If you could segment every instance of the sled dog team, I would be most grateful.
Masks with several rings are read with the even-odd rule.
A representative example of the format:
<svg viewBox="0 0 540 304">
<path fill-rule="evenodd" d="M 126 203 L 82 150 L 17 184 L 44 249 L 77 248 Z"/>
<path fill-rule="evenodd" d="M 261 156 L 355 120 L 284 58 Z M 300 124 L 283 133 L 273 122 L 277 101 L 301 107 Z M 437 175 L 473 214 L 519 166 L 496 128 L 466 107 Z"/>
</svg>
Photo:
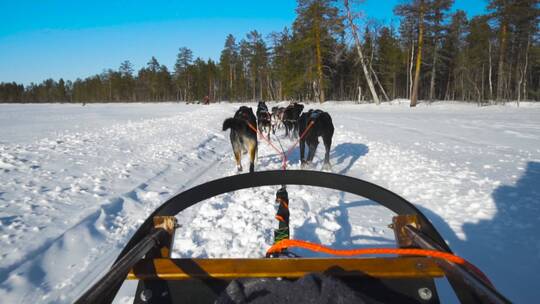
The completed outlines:
<svg viewBox="0 0 540 304">
<path fill-rule="evenodd" d="M 241 161 L 242 155 L 248 153 L 250 162 L 249 172 L 254 172 L 254 164 L 257 153 L 258 139 L 258 131 L 265 137 L 270 138 L 270 133 L 275 134 L 277 130 L 285 128 L 285 136 L 299 139 L 301 166 L 303 168 L 312 163 L 321 136 L 325 147 L 325 153 L 323 170 L 331 170 L 329 156 L 334 128 L 331 117 L 328 113 L 318 109 L 303 112 L 304 106 L 295 102 L 286 107 L 273 107 L 270 112 L 265 102 L 258 102 L 257 110 L 255 115 L 251 107 L 241 106 L 235 113 L 234 117 L 226 119 L 223 123 L 223 131 L 230 129 L 230 138 L 234 156 L 237 164 L 237 168 L 239 172 L 243 170 Z M 306 144 L 309 149 L 305 158 L 305 148 Z"/>
</svg>

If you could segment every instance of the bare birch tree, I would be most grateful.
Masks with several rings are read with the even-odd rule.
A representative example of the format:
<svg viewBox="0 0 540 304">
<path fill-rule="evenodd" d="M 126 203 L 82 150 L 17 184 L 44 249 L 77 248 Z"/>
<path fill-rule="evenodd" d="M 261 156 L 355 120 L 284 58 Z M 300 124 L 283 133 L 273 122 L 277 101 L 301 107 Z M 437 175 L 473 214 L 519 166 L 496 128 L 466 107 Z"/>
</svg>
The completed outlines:
<svg viewBox="0 0 540 304">
<path fill-rule="evenodd" d="M 361 45 L 356 26 L 354 23 L 354 19 L 352 15 L 348 0 L 344 0 L 344 6 L 346 10 L 347 17 L 352 34 L 355 41 L 357 51 L 363 71 L 365 77 L 372 96 L 376 104 L 380 104 L 380 100 L 378 96 L 366 63 L 365 58 L 363 54 Z"/>
</svg>

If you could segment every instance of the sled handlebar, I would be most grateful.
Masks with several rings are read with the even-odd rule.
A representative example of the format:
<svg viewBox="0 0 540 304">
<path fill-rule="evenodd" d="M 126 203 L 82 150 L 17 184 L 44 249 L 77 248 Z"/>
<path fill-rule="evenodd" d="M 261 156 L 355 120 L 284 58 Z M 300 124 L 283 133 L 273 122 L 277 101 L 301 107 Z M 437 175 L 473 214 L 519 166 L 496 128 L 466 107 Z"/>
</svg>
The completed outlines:
<svg viewBox="0 0 540 304">
<path fill-rule="evenodd" d="M 124 280 L 132 267 L 144 257 L 151 249 L 159 246 L 169 235 L 166 230 L 160 228 L 153 231 L 153 232 L 145 237 L 130 250 L 117 260 L 108 272 L 79 298 L 74 304 L 82 304 L 109 303 L 108 298 L 113 299 L 117 291 L 116 285 Z"/>
</svg>

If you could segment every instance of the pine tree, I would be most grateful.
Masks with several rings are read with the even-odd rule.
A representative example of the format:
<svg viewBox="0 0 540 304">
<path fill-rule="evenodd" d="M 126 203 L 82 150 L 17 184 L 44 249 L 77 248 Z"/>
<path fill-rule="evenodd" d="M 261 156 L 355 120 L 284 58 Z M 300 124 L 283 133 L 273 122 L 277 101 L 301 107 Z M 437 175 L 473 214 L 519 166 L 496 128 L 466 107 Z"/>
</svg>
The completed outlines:
<svg viewBox="0 0 540 304">
<path fill-rule="evenodd" d="M 220 69 L 222 73 L 221 77 L 224 81 L 222 87 L 223 97 L 227 100 L 231 100 L 236 97 L 235 90 L 236 69 L 238 54 L 238 48 L 234 35 L 229 34 L 226 39 L 225 43 L 224 48 L 221 53 L 220 60 Z"/>
<path fill-rule="evenodd" d="M 437 68 L 439 64 L 439 56 L 440 40 L 446 29 L 444 25 L 448 12 L 453 3 L 453 0 L 429 0 L 426 4 L 426 14 L 425 18 L 426 22 L 426 36 L 430 39 L 432 57 L 430 81 L 429 100 L 433 101 L 436 94 L 435 89 L 435 85 L 437 72 Z"/>
<path fill-rule="evenodd" d="M 492 30 L 485 16 L 481 16 L 471 19 L 469 26 L 469 32 L 466 38 L 466 53 L 465 57 L 466 61 L 466 74 L 476 93 L 476 99 L 479 101 L 492 98 L 492 88 L 489 80 L 491 68 L 490 57 Z"/>
<path fill-rule="evenodd" d="M 179 50 L 174 68 L 174 80 L 176 92 L 176 100 L 190 101 L 191 94 L 190 96 L 191 79 L 191 75 L 189 72 L 189 68 L 192 63 L 193 59 L 193 53 L 189 48 L 185 47 L 181 47 Z"/>
<path fill-rule="evenodd" d="M 134 86 L 134 81 L 133 74 L 134 70 L 133 66 L 131 62 L 126 60 L 120 64 L 119 71 L 121 79 L 120 82 L 120 86 L 119 90 L 120 92 L 121 100 L 126 101 L 135 101 Z"/>
<path fill-rule="evenodd" d="M 413 77 L 413 73 L 415 50 L 418 28 L 418 23 L 417 12 L 415 9 L 414 3 L 404 3 L 394 8 L 394 13 L 401 18 L 399 30 L 401 39 L 401 43 L 407 55 L 404 59 L 405 74 L 406 92 L 405 97 L 410 99 L 412 95 Z"/>
<path fill-rule="evenodd" d="M 297 51 L 301 48 L 307 49 L 305 60 L 309 69 L 305 74 L 308 83 L 307 87 L 311 86 L 313 90 L 314 99 L 320 102 L 325 102 L 325 80 L 326 76 L 323 68 L 324 64 L 324 58 L 328 58 L 328 55 L 332 47 L 336 45 L 336 34 L 338 34 L 344 29 L 338 14 L 338 10 L 335 6 L 335 0 L 298 0 L 297 9 L 296 8 L 297 16 L 293 24 L 293 38 L 296 43 L 292 45 Z"/>
<path fill-rule="evenodd" d="M 466 75 L 464 74 L 465 64 L 465 55 L 464 51 L 465 47 L 465 39 L 467 32 L 468 21 L 464 11 L 458 10 L 451 17 L 451 21 L 448 27 L 448 33 L 443 39 L 441 53 L 443 61 L 445 65 L 445 74 L 442 78 L 443 87 L 440 88 L 444 90 L 444 99 L 449 100 L 455 100 L 460 98 L 464 99 L 466 93 L 464 89 L 465 79 Z"/>
<path fill-rule="evenodd" d="M 64 78 L 60 78 L 57 84 L 56 89 L 56 93 L 53 100 L 58 101 L 63 103 L 64 102 L 68 101 L 67 96 L 67 92 L 64 80 L 62 79 Z"/>
<path fill-rule="evenodd" d="M 415 107 L 417 103 L 418 95 L 418 90 L 420 78 L 420 73 L 422 62 L 422 53 L 424 33 L 424 26 L 425 28 L 424 22 L 425 6 L 423 0 L 419 0 L 417 5 L 418 13 L 418 39 L 416 56 L 415 73 L 411 98 L 410 106 Z"/>
<path fill-rule="evenodd" d="M 268 68 L 268 54 L 265 42 L 260 34 L 255 30 L 247 34 L 248 45 L 247 46 L 249 73 L 251 81 L 252 97 L 254 101 L 258 99 L 263 100 L 265 95 L 264 88 L 266 75 Z"/>
<path fill-rule="evenodd" d="M 490 15 L 496 24 L 498 32 L 498 53 L 497 76 L 497 85 L 496 100 L 500 101 L 514 97 L 519 101 L 521 98 L 522 86 L 527 78 L 529 55 L 533 38 L 538 32 L 538 25 L 540 13 L 540 9 L 537 1 L 531 0 L 490 0 L 488 7 Z M 525 94 L 527 90 L 525 87 Z"/>
<path fill-rule="evenodd" d="M 253 98 L 254 92 L 253 94 L 252 82 L 253 82 L 251 74 L 250 66 L 249 64 L 252 56 L 250 47 L 249 42 L 244 39 L 242 39 L 239 44 L 239 68 L 238 66 L 240 76 L 238 80 L 239 84 L 238 84 L 240 95 L 241 100 L 247 100 Z"/>
<path fill-rule="evenodd" d="M 377 42 L 378 50 L 375 63 L 377 70 L 380 70 L 381 82 L 385 88 L 392 88 L 389 92 L 392 99 L 396 99 L 398 92 L 398 76 L 401 70 L 401 63 L 406 54 L 403 54 L 400 48 L 398 40 L 393 33 L 391 28 L 383 27 L 380 32 Z"/>
<path fill-rule="evenodd" d="M 287 96 L 284 91 L 284 85 L 287 81 L 288 72 L 288 68 L 290 65 L 290 59 L 289 46 L 291 38 L 289 31 L 286 27 L 282 32 L 274 32 L 270 34 L 271 45 L 269 57 L 270 69 L 270 85 L 272 88 L 273 99 L 278 100 L 284 100 Z"/>
<path fill-rule="evenodd" d="M 505 69 L 505 59 L 507 50 L 508 34 L 508 29 L 510 14 L 511 2 L 515 2 L 511 0 L 491 0 L 488 6 L 488 10 L 490 8 L 492 17 L 496 20 L 498 24 L 499 37 L 499 53 L 497 73 L 497 82 L 496 99 L 498 102 L 502 101 L 504 93 Z"/>
</svg>

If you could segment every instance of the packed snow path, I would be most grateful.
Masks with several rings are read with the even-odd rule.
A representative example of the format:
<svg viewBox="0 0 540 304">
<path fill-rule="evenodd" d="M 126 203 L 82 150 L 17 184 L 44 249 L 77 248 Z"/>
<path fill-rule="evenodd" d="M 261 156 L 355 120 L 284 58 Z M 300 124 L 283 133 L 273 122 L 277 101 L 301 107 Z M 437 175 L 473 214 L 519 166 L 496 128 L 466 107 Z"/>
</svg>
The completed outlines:
<svg viewBox="0 0 540 304">
<path fill-rule="evenodd" d="M 0 127 L 7 131 L 0 138 L 0 297 L 8 303 L 25 302 L 70 303 L 108 268 L 128 239 L 150 212 L 174 194 L 206 181 L 236 173 L 227 132 L 221 132 L 222 119 L 232 116 L 239 104 L 223 104 L 207 106 L 172 104 L 126 104 L 75 106 L 71 105 L 0 105 Z M 502 292 L 518 303 L 533 302 L 539 294 L 534 287 L 539 278 L 540 261 L 540 106 L 527 104 L 519 109 L 509 106 L 480 108 L 470 105 L 443 105 L 422 106 L 413 110 L 398 104 L 377 106 L 327 103 L 321 107 L 332 115 L 336 129 L 331 154 L 332 171 L 374 182 L 395 192 L 417 205 L 434 224 L 456 253 L 470 260 L 484 270 Z M 275 186 L 228 193 L 193 207 L 178 216 L 181 225 L 176 234 L 174 255 L 181 257 L 261 257 L 270 244 L 275 226 Z M 289 186 L 292 237 L 344 248 L 394 245 L 393 233 L 387 226 L 393 214 L 364 199 L 325 189 Z M 279 169 L 280 157 L 265 142 L 260 141 L 256 170 Z M 290 169 L 299 169 L 299 154 L 297 149 L 290 158 Z M 313 169 L 321 169 L 323 149 L 320 144 Z M 285 147 L 293 143 L 278 131 L 277 136 Z"/>
</svg>

